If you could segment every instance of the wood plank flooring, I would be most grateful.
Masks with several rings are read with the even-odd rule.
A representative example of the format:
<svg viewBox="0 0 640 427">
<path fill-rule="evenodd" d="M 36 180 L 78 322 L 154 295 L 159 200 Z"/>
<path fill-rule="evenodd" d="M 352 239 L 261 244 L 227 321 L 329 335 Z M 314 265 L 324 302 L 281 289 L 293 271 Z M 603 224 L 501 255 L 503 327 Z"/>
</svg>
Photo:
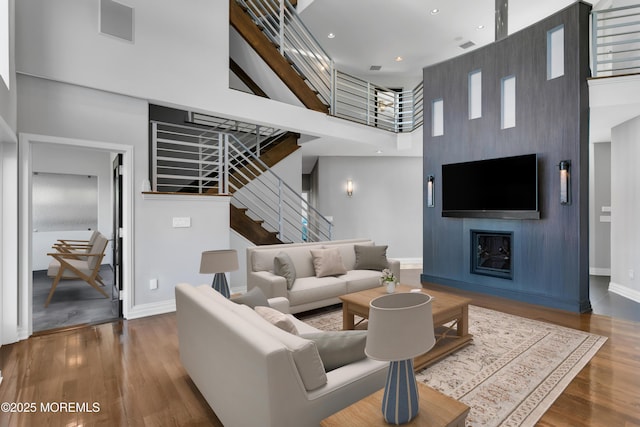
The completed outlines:
<svg viewBox="0 0 640 427">
<path fill-rule="evenodd" d="M 38 410 L 34 413 L 14 413 L 0 411 L 0 426 L 222 426 L 185 372 L 179 360 L 175 315 L 167 314 L 137 320 L 121 321 L 36 337 L 0 348 L 0 368 L 5 379 L 0 386 L 0 402 L 35 403 Z M 614 319 L 604 316 L 563 312 L 497 298 L 426 284 L 426 288 L 449 291 L 470 297 L 475 305 L 604 335 L 610 338 L 587 366 L 580 372 L 541 420 L 540 426 L 640 426 L 640 323 Z M 91 409 L 94 402 L 99 405 L 99 412 L 43 412 L 39 404 L 53 403 L 52 408 L 62 402 L 86 403 Z"/>
</svg>

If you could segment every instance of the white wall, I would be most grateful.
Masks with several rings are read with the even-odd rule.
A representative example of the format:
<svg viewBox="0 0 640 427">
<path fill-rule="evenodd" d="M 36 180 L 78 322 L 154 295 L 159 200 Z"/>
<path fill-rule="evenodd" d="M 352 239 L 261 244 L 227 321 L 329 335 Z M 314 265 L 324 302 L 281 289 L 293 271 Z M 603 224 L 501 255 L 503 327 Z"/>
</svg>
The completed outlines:
<svg viewBox="0 0 640 427">
<path fill-rule="evenodd" d="M 14 20 L 14 0 L 9 0 L 8 4 L 9 8 L 8 13 L 9 31 L 8 35 L 9 49 L 8 53 L 9 63 L 9 74 L 8 78 L 9 82 L 5 82 L 0 78 L 0 142 L 5 141 L 16 141 L 15 135 L 17 115 L 17 100 L 15 78 L 14 43 L 14 36 L 13 32 Z M 0 32 L 4 29 L 2 24 L 0 24 Z M 1 11 L 0 16 L 5 15 Z"/>
<path fill-rule="evenodd" d="M 93 175 L 98 177 L 98 230 L 110 240 L 103 259 L 102 264 L 110 264 L 112 259 L 112 248 L 111 243 L 113 228 L 112 185 L 112 169 L 110 153 L 101 151 L 86 149 L 66 147 L 54 147 L 42 144 L 35 144 L 32 151 L 32 162 L 33 172 L 54 173 L 62 173 L 80 175 Z M 91 233 L 90 231 L 33 231 L 32 238 L 32 270 L 46 270 L 51 260 L 46 254 L 51 251 L 52 245 L 59 239 L 88 239 Z"/>
<path fill-rule="evenodd" d="M 423 205 L 422 158 L 405 157 L 320 157 L 317 164 L 318 180 L 317 208 L 325 215 L 333 217 L 333 239 L 361 238 L 371 238 L 378 244 L 389 245 L 388 255 L 395 258 L 416 260 L 422 258 L 422 213 Z M 354 188 L 352 198 L 346 195 L 346 183 L 350 178 L 353 182 Z"/>
<path fill-rule="evenodd" d="M 612 129 L 611 154 L 612 173 L 611 181 L 611 277 L 610 290 L 634 300 L 640 302 L 640 243 L 640 222 L 638 218 L 640 214 L 640 169 L 638 169 L 638 159 L 640 159 L 640 117 L 636 117 Z"/>
<path fill-rule="evenodd" d="M 134 169 L 133 184 L 135 197 L 134 204 L 134 288 L 132 292 L 132 317 L 155 309 L 169 311 L 173 302 L 173 293 L 168 281 L 197 280 L 190 271 L 191 267 L 169 262 L 156 254 L 160 250 L 169 253 L 176 251 L 183 256 L 190 256 L 199 262 L 201 250 L 205 242 L 208 248 L 228 247 L 229 241 L 228 223 L 214 233 L 207 227 L 197 229 L 203 233 L 188 233 L 194 240 L 180 239 L 173 244 L 168 240 L 160 246 L 156 239 L 156 231 L 148 225 L 162 223 L 165 213 L 157 210 L 162 206 L 156 201 L 143 199 L 140 192 L 144 182 L 148 177 L 148 103 L 144 100 L 27 76 L 18 75 L 19 99 L 18 130 L 22 132 L 120 144 L 133 147 L 134 155 Z M 198 217 L 203 214 L 201 204 L 190 205 L 186 202 L 175 202 L 180 209 L 171 215 Z M 162 277 L 161 289 L 154 291 L 150 290 L 148 284 L 152 277 Z M 216 221 L 215 215 L 211 215 L 211 221 Z"/>
<path fill-rule="evenodd" d="M 590 252 L 589 269 L 591 275 L 611 276 L 611 215 L 610 211 L 611 205 L 611 142 L 606 142 L 590 144 L 590 192 L 589 196 L 590 208 L 589 217 L 590 223 L 589 238 Z"/>
</svg>

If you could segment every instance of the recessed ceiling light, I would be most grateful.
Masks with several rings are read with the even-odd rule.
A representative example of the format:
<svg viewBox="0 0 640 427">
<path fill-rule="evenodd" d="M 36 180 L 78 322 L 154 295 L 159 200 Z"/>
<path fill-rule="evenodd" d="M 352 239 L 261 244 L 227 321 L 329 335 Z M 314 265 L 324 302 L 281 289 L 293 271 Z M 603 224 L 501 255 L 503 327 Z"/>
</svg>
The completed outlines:
<svg viewBox="0 0 640 427">
<path fill-rule="evenodd" d="M 335 38 L 335 34 L 334 33 L 330 33 L 326 36 L 331 39 Z"/>
<path fill-rule="evenodd" d="M 439 9 L 435 8 L 431 10 L 430 11 L 431 15 L 435 15 L 439 13 L 440 11 Z"/>
<path fill-rule="evenodd" d="M 381 154 L 384 152 L 382 150 L 378 149 L 376 152 L 376 154 Z"/>
<path fill-rule="evenodd" d="M 485 26 L 481 24 L 482 25 L 478 25 L 477 28 L 479 30 L 484 29 L 485 27 Z"/>
<path fill-rule="evenodd" d="M 396 62 L 400 62 L 403 61 L 403 57 L 399 56 L 398 55 L 395 59 Z"/>
</svg>

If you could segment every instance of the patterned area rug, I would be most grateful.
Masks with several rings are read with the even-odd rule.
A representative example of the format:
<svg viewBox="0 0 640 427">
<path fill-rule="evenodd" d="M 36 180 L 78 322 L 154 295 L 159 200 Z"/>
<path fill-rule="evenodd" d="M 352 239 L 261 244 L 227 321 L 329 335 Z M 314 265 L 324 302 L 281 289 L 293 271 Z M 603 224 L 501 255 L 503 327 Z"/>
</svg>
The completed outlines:
<svg viewBox="0 0 640 427">
<path fill-rule="evenodd" d="M 561 393 L 604 343 L 607 338 L 581 331 L 503 313 L 474 306 L 469 306 L 469 332 L 474 335 L 473 343 L 416 374 L 417 379 L 471 407 L 466 426 L 533 426 Z M 340 330 L 342 326 L 342 313 L 340 309 L 301 318 L 305 322 L 323 330 Z M 366 328 L 366 321 L 362 321 L 358 328 Z"/>
</svg>

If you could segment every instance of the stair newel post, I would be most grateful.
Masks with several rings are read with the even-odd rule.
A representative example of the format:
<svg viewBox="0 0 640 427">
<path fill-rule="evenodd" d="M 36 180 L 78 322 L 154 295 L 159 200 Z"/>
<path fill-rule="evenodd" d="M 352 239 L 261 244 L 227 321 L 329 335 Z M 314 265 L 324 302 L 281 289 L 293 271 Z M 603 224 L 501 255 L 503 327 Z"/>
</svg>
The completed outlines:
<svg viewBox="0 0 640 427">
<path fill-rule="evenodd" d="M 260 157 L 261 151 L 261 144 L 260 135 L 261 129 L 260 125 L 256 125 L 256 150 L 255 155 L 258 157 Z"/>
<path fill-rule="evenodd" d="M 152 122 L 152 147 L 151 151 L 152 161 L 152 175 L 151 179 L 153 191 L 157 191 L 157 172 L 158 174 L 157 165 L 157 137 L 158 125 L 156 122 Z"/>
<path fill-rule="evenodd" d="M 284 18 L 285 0 L 280 0 L 279 3 L 280 7 L 279 8 L 279 48 L 280 52 L 284 57 L 284 35 L 285 27 L 284 22 L 285 22 Z"/>
<path fill-rule="evenodd" d="M 278 224 L 279 238 L 282 242 L 283 240 L 283 213 L 282 187 L 282 183 L 283 185 L 282 179 L 278 178 Z"/>
<path fill-rule="evenodd" d="M 331 58 L 330 63 L 330 113 L 336 115 L 337 83 L 337 72 L 334 61 Z"/>
<path fill-rule="evenodd" d="M 366 113 L 366 123 L 367 125 L 371 125 L 371 103 L 372 105 L 371 96 L 371 83 L 367 81 L 367 92 Z"/>
</svg>

